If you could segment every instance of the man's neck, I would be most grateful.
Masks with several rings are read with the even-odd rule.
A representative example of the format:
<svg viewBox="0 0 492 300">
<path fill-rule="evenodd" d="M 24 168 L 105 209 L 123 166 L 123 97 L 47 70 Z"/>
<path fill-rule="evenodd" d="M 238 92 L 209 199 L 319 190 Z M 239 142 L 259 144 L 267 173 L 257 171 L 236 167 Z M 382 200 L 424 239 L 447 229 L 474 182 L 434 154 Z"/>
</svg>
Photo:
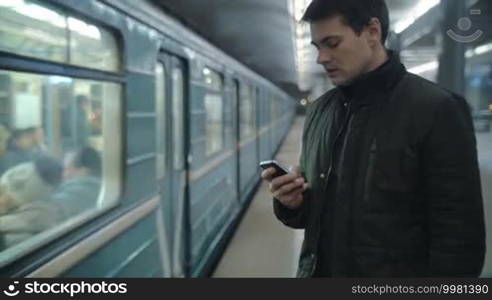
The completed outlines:
<svg viewBox="0 0 492 300">
<path fill-rule="evenodd" d="M 387 50 L 383 47 L 380 47 L 376 52 L 374 56 L 374 59 L 371 60 L 371 62 L 368 67 L 367 72 L 367 73 L 371 72 L 375 70 L 381 66 L 386 62 L 388 61 L 389 57 Z"/>
</svg>

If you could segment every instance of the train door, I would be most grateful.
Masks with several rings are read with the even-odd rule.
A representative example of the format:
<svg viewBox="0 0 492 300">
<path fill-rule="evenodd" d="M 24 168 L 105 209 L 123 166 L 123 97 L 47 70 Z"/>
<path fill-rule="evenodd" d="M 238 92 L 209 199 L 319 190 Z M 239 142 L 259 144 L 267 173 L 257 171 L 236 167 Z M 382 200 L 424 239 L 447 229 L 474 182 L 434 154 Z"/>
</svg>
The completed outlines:
<svg viewBox="0 0 492 300">
<path fill-rule="evenodd" d="M 261 137 L 260 133 L 261 129 L 261 117 L 263 113 L 263 100 L 261 97 L 260 89 L 259 88 L 255 88 L 255 92 L 254 93 L 255 97 L 256 119 L 256 165 L 257 167 L 260 163 L 261 159 Z M 258 168 L 258 171 L 260 171 L 260 168 Z"/>
<path fill-rule="evenodd" d="M 240 102 L 239 104 L 240 99 L 240 95 L 239 80 L 233 80 L 231 93 L 234 116 L 233 117 L 233 131 L 234 139 L 233 137 L 234 145 L 235 164 L 236 166 L 235 171 L 235 175 L 236 197 L 239 202 L 240 200 L 241 183 L 240 176 L 240 153 L 241 149 L 240 144 Z"/>
<path fill-rule="evenodd" d="M 187 194 L 186 189 L 187 185 L 186 150 L 185 144 L 187 133 L 185 118 L 186 98 L 186 72 L 184 63 L 180 58 L 163 52 L 160 56 L 159 60 L 165 74 L 163 81 L 165 99 L 165 103 L 157 104 L 157 128 L 157 178 L 161 202 L 163 222 L 165 226 L 165 232 L 167 239 L 167 247 L 171 268 L 171 276 L 176 277 L 184 277 L 186 273 L 186 225 L 186 200 Z"/>
</svg>

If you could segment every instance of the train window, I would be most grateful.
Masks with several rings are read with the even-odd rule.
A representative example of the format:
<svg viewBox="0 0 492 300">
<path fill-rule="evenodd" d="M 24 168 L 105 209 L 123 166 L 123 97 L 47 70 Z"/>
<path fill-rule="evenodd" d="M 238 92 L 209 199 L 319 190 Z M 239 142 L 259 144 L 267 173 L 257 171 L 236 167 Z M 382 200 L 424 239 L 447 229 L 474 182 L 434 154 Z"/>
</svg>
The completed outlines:
<svg viewBox="0 0 492 300">
<path fill-rule="evenodd" d="M 116 38 L 111 32 L 68 15 L 45 4 L 32 0 L 12 0 L 8 1 L 0 1 L 0 51 L 3 51 L 36 58 L 108 71 L 118 71 L 120 67 L 120 55 Z"/>
<path fill-rule="evenodd" d="M 184 167 L 184 160 L 183 156 L 184 150 L 184 137 L 183 139 L 184 125 L 183 114 L 184 108 L 183 104 L 184 100 L 183 89 L 184 91 L 184 79 L 183 70 L 180 68 L 174 68 L 172 72 L 172 95 L 173 117 L 173 128 L 174 160 L 174 170 L 182 170 Z"/>
<path fill-rule="evenodd" d="M 0 71 L 0 247 L 0 264 L 40 245 L 115 204 L 119 190 L 119 138 L 112 135 L 119 129 L 121 86 L 115 83 L 48 75 L 41 75 L 11 71 Z M 105 143 L 103 137 L 111 134 L 113 139 L 111 143 Z"/>
<path fill-rule="evenodd" d="M 203 71 L 206 87 L 206 93 L 204 98 L 206 115 L 206 155 L 209 156 L 214 154 L 222 150 L 224 141 L 223 140 L 224 123 L 223 96 L 222 98 L 223 87 L 222 78 L 218 73 L 207 68 L 206 67 Z"/>
<path fill-rule="evenodd" d="M 156 76 L 156 88 L 155 92 L 156 96 L 157 129 L 157 169 L 156 167 L 157 175 L 156 173 L 158 179 L 161 179 L 165 176 L 167 151 L 166 150 L 167 133 L 166 132 L 166 108 L 165 110 L 166 102 L 166 73 L 164 65 L 162 63 L 158 63 L 155 70 Z"/>
<path fill-rule="evenodd" d="M 33 1 L 0 1 L 0 50 L 2 51 L 59 62 L 68 62 L 68 53 L 67 26 L 65 16 L 56 10 L 48 7 L 45 4 L 41 5 Z"/>
<path fill-rule="evenodd" d="M 255 121 L 254 106 L 254 99 L 253 97 L 254 93 L 254 89 L 249 85 L 242 85 L 242 97 L 240 105 L 240 137 L 242 141 L 245 139 L 253 136 L 255 131 L 255 125 L 256 119 Z"/>
<path fill-rule="evenodd" d="M 110 32 L 106 30 L 87 23 L 78 19 L 69 16 L 68 21 L 68 27 L 70 31 L 70 63 L 75 65 L 84 66 L 88 66 L 107 71 L 119 71 L 119 64 L 118 45 L 115 36 Z"/>
</svg>

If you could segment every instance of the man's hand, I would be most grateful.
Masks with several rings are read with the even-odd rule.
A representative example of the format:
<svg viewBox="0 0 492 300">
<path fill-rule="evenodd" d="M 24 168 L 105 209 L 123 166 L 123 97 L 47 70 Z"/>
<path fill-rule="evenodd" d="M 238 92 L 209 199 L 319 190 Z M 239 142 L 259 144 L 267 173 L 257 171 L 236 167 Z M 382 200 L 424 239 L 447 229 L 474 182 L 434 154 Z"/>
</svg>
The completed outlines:
<svg viewBox="0 0 492 300">
<path fill-rule="evenodd" d="M 274 168 L 269 168 L 263 171 L 261 175 L 262 178 L 270 183 L 270 191 L 275 199 L 276 199 L 283 205 L 291 209 L 296 209 L 300 207 L 303 201 L 303 192 L 308 188 L 308 184 L 299 172 L 299 166 L 295 166 L 291 173 L 281 176 L 274 178 L 275 170 Z"/>
</svg>

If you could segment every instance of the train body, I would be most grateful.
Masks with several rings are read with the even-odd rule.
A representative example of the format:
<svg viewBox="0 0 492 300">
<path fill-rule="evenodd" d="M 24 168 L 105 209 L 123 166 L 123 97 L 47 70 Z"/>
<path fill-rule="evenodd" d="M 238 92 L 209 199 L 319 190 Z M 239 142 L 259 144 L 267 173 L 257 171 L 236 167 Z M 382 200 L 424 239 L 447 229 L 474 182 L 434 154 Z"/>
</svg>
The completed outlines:
<svg viewBox="0 0 492 300">
<path fill-rule="evenodd" d="M 117 0 L 52 0 L 38 1 L 18 0 L 0 6 L 0 121 L 10 140 L 19 135 L 26 141 L 35 141 L 33 131 L 42 136 L 36 151 L 57 161 L 64 169 L 55 183 L 45 180 L 38 154 L 15 165 L 5 157 L 0 157 L 10 166 L 2 171 L 6 190 L 15 185 L 10 178 L 32 165 L 38 181 L 47 186 L 43 214 L 32 213 L 33 205 L 38 209 L 41 197 L 24 197 L 25 201 L 0 215 L 3 246 L 0 253 L 0 273 L 5 277 L 42 276 L 65 277 L 199 277 L 208 275 L 246 207 L 250 196 L 259 181 L 259 162 L 273 157 L 292 123 L 297 103 L 276 86 L 225 54 L 147 1 Z M 101 167 L 100 176 L 86 176 L 83 188 L 80 180 L 69 176 L 67 168 L 79 160 L 70 159 L 88 148 L 99 155 Z M 25 218 L 28 207 L 31 211 L 29 218 L 39 221 L 39 227 L 25 229 L 23 238 L 3 230 L 7 223 L 17 227 Z M 6 153 L 18 154 L 20 150 L 6 143 Z M 84 164 L 87 175 L 92 168 Z M 14 144 L 24 145 L 20 138 Z"/>
</svg>

